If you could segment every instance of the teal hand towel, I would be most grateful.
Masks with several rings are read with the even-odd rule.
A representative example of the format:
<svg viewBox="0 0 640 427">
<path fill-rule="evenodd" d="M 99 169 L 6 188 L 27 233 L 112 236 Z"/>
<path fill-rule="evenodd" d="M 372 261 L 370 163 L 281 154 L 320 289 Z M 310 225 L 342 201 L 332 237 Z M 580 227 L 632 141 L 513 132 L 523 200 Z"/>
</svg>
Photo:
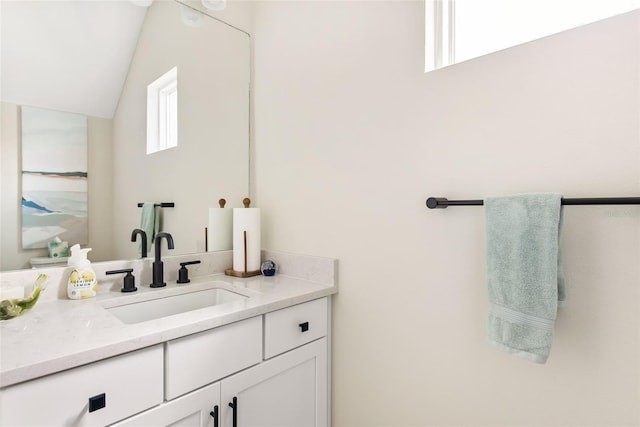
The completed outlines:
<svg viewBox="0 0 640 427">
<path fill-rule="evenodd" d="M 489 307 L 488 326 L 488 336 L 492 344 L 501 350 L 537 363 L 545 363 L 550 353 L 554 325 L 559 304 L 565 299 L 564 281 L 560 264 L 559 238 L 561 226 L 561 195 L 553 193 L 536 193 L 499 197 L 492 197 L 484 199 L 486 226 L 486 241 Z"/>
<path fill-rule="evenodd" d="M 154 202 L 144 202 L 142 208 L 140 228 L 147 234 L 147 252 L 149 249 L 149 245 L 154 242 L 155 236 L 159 231 L 160 213 L 160 209 Z M 140 252 L 142 243 L 140 242 L 137 250 Z"/>
</svg>

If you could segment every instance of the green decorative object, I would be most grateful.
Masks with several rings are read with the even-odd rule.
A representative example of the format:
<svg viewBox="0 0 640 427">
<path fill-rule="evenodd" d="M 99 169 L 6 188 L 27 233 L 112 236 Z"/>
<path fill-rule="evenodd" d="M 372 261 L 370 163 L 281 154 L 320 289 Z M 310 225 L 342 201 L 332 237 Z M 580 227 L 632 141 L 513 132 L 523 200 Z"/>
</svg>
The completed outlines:
<svg viewBox="0 0 640 427">
<path fill-rule="evenodd" d="M 41 292 L 45 289 L 48 278 L 46 274 L 40 274 L 35 281 L 35 286 L 31 296 L 24 298 L 19 298 L 3 300 L 0 303 L 0 320 L 7 320 L 21 315 L 30 309 L 34 307 L 38 300 Z"/>
</svg>

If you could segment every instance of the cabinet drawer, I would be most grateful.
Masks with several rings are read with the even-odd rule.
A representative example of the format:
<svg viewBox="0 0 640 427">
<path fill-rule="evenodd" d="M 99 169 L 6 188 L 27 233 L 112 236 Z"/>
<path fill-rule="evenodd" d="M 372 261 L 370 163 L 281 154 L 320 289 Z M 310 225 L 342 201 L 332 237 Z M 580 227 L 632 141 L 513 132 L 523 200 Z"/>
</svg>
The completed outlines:
<svg viewBox="0 0 640 427">
<path fill-rule="evenodd" d="M 322 337 L 326 335 L 328 322 L 327 317 L 327 298 L 320 299 L 279 310 L 265 315 L 265 335 L 264 358 L 267 359 L 304 344 Z"/>
<path fill-rule="evenodd" d="M 167 342 L 165 350 L 165 399 L 169 400 L 260 362 L 262 358 L 262 318 L 259 316 Z"/>
<path fill-rule="evenodd" d="M 0 394 L 0 425 L 13 426 L 52 426 L 56 425 L 101 426 L 109 424 L 163 402 L 163 359 L 162 344 L 152 347 L 12 386 L 2 390 Z M 90 411 L 90 398 L 104 395 L 104 408 Z M 93 406 L 101 406 L 100 398 L 96 398 Z"/>
</svg>

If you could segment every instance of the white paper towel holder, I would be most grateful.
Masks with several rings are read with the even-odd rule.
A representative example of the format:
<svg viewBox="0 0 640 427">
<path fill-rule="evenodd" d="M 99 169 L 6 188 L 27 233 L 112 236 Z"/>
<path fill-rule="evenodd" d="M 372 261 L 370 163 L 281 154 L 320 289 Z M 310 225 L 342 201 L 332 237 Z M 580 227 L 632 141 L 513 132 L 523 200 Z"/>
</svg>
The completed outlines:
<svg viewBox="0 0 640 427">
<path fill-rule="evenodd" d="M 244 246 L 243 250 L 244 254 L 244 271 L 237 271 L 232 268 L 225 270 L 225 275 L 244 278 L 256 276 L 261 275 L 261 270 L 247 271 L 247 232 L 245 229 L 243 232 L 243 238 Z M 245 198 L 243 201 L 244 208 L 249 208 L 250 202 L 251 202 L 249 198 Z"/>
<path fill-rule="evenodd" d="M 208 231 L 209 233 L 208 227 L 205 227 L 205 252 L 208 252 Z M 225 207 L 226 203 L 226 201 L 224 198 L 220 198 L 218 202 L 219 206 L 221 209 Z"/>
</svg>

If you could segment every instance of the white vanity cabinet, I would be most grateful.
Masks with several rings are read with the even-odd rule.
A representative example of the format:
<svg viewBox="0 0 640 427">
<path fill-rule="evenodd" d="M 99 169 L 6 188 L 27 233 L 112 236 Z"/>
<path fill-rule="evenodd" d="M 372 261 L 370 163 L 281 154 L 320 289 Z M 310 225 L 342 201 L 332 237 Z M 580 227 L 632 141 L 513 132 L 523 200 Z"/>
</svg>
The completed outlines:
<svg viewBox="0 0 640 427">
<path fill-rule="evenodd" d="M 147 427 L 151 426 L 196 427 L 328 427 L 327 352 L 326 337 L 312 343 L 308 344 L 215 383 L 211 384 L 118 423 L 112 427 Z"/>
<path fill-rule="evenodd" d="M 329 423 L 328 310 L 328 298 L 322 298 L 165 343 L 165 403 L 118 423 L 116 427 L 149 426 L 237 427 L 327 427 Z"/>
<path fill-rule="evenodd" d="M 329 300 L 325 297 L 207 330 L 118 356 L 4 388 L 0 392 L 0 426 L 102 426 L 114 424 L 119 427 L 144 426 L 241 427 L 327 427 L 329 423 L 329 363 L 328 358 Z"/>
<path fill-rule="evenodd" d="M 15 385 L 0 391 L 0 426 L 104 426 L 159 404 L 163 401 L 163 353 L 162 344 L 151 347 Z"/>
</svg>

